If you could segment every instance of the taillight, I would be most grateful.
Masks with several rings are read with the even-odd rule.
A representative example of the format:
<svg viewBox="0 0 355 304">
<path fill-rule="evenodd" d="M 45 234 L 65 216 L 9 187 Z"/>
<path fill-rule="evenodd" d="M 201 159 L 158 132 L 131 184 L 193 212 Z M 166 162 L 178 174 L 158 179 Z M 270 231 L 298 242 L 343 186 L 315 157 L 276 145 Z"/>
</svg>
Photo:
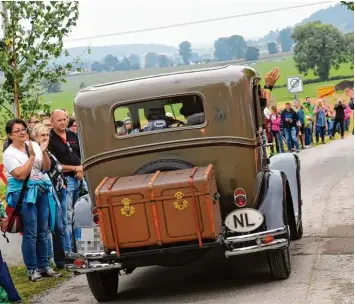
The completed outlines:
<svg viewBox="0 0 355 304">
<path fill-rule="evenodd" d="M 247 201 L 246 194 L 245 190 L 241 188 L 237 188 L 234 192 L 234 200 L 235 204 L 239 207 L 244 207 L 246 205 Z"/>
<path fill-rule="evenodd" d="M 93 222 L 97 225 L 98 225 L 100 221 L 99 222 L 99 217 L 98 212 L 96 207 L 94 208 L 93 208 L 92 212 L 93 218 Z"/>
<path fill-rule="evenodd" d="M 75 266 L 79 268 L 83 268 L 85 265 L 85 260 L 81 259 L 76 259 L 73 263 Z"/>
</svg>

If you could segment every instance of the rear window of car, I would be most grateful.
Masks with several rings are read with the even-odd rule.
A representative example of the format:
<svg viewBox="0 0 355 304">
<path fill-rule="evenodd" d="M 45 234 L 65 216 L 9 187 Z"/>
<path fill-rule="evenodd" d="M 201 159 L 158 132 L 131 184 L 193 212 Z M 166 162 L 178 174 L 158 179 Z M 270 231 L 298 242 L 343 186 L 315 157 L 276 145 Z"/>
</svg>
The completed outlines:
<svg viewBox="0 0 355 304">
<path fill-rule="evenodd" d="M 114 109 L 114 117 L 116 132 L 118 136 L 126 136 L 154 132 L 158 132 L 184 128 L 203 125 L 205 122 L 205 115 L 202 98 L 198 95 L 185 95 L 181 96 L 177 96 L 134 102 L 127 105 L 119 106 Z"/>
</svg>

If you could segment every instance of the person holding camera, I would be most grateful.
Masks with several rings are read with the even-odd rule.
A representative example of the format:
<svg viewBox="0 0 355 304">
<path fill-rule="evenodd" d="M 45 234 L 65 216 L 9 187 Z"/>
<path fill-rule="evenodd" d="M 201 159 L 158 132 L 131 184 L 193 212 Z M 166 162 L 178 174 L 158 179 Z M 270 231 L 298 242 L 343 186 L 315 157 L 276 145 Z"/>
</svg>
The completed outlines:
<svg viewBox="0 0 355 304">
<path fill-rule="evenodd" d="M 68 243 L 66 239 L 68 233 L 67 224 L 67 202 L 66 191 L 64 187 L 64 180 L 62 174 L 62 167 L 51 152 L 47 151 L 47 153 L 51 162 L 50 167 L 47 173 L 51 181 L 60 203 L 57 205 L 54 228 L 54 233 L 52 234 L 49 230 L 48 239 L 48 259 L 51 260 L 54 256 L 54 261 L 56 265 L 57 269 L 64 269 L 65 265 L 65 252 L 64 254 L 65 244 Z M 44 124 L 40 123 L 35 126 L 32 131 L 31 134 L 34 139 L 40 146 L 42 142 L 49 140 L 49 129 Z"/>
<path fill-rule="evenodd" d="M 332 136 L 334 139 L 336 129 L 338 124 L 340 124 L 341 136 L 342 140 L 344 137 L 344 128 L 345 110 L 345 105 L 342 101 L 342 99 L 339 99 L 337 103 L 335 104 L 334 109 L 335 113 L 335 117 L 333 127 L 333 132 Z"/>
</svg>

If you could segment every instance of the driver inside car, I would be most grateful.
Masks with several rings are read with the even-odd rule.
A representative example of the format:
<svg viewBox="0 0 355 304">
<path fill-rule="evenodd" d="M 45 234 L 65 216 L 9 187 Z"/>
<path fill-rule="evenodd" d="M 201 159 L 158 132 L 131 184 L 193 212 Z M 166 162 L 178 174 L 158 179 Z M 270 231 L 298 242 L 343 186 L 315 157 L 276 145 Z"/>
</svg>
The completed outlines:
<svg viewBox="0 0 355 304">
<path fill-rule="evenodd" d="M 164 107 L 161 107 L 157 108 L 152 108 L 144 109 L 144 111 L 145 117 L 148 121 L 147 125 L 142 128 L 141 130 L 137 129 L 135 129 L 130 133 L 133 134 L 141 132 L 153 131 L 167 128 L 169 127 L 171 118 L 167 116 L 166 116 Z"/>
</svg>

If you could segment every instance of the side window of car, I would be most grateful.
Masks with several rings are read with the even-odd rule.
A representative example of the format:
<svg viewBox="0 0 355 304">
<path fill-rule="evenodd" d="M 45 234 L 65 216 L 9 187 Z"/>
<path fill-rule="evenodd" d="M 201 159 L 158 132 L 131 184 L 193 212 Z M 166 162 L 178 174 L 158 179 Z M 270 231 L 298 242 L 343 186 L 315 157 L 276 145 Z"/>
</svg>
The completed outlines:
<svg viewBox="0 0 355 304">
<path fill-rule="evenodd" d="M 117 135 L 122 136 L 151 132 L 160 131 L 172 130 L 176 128 L 180 128 L 203 125 L 205 121 L 205 115 L 202 98 L 197 95 L 186 95 L 182 96 L 176 96 L 143 101 L 132 102 L 128 105 L 116 107 L 114 111 L 114 122 Z"/>
<path fill-rule="evenodd" d="M 262 108 L 264 108 L 263 102 L 264 102 L 261 98 L 261 88 L 259 84 L 259 82 L 257 78 L 252 78 L 251 83 L 251 88 L 253 100 L 253 109 L 254 113 L 255 125 L 256 130 L 257 130 L 262 126 L 263 122 L 263 112 Z"/>
</svg>

